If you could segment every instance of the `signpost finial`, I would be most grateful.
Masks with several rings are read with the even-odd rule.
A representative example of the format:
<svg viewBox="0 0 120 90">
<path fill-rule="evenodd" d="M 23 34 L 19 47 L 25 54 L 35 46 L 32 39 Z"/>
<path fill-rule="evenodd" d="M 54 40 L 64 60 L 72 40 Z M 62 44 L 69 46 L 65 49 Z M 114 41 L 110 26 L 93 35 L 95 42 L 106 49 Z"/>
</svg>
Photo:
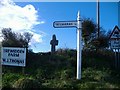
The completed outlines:
<svg viewBox="0 0 120 90">
<path fill-rule="evenodd" d="M 77 18 L 77 27 L 78 29 L 82 28 L 82 25 L 80 15 L 80 11 L 78 11 Z"/>
<path fill-rule="evenodd" d="M 77 18 L 77 20 L 80 20 L 80 11 L 78 11 Z"/>
</svg>

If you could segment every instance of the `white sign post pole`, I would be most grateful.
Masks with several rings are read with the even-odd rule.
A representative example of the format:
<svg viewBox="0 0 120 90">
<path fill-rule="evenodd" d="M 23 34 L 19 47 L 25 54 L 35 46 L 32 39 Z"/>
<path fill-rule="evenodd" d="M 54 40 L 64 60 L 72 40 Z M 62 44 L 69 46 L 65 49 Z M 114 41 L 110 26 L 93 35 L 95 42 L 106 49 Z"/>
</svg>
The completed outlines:
<svg viewBox="0 0 120 90">
<path fill-rule="evenodd" d="M 82 29 L 81 25 L 80 16 L 80 12 L 78 10 L 77 21 L 77 79 L 81 79 L 81 59 L 82 49 L 82 45 L 81 41 L 82 37 L 81 35 L 82 31 L 81 29 Z"/>
<path fill-rule="evenodd" d="M 81 62 L 82 48 L 82 26 L 80 18 L 80 13 L 78 10 L 77 21 L 56 21 L 53 23 L 53 27 L 58 28 L 64 28 L 73 27 L 77 27 L 77 79 L 79 79 L 80 81 L 81 77 Z"/>
</svg>

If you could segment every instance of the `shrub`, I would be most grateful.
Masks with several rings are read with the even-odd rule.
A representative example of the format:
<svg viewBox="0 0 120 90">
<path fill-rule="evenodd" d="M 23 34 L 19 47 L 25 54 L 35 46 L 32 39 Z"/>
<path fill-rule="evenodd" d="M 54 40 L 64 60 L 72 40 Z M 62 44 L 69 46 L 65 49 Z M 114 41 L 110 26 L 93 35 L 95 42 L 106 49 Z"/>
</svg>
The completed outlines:
<svg viewBox="0 0 120 90">
<path fill-rule="evenodd" d="M 86 68 L 88 69 L 84 69 L 82 73 L 82 79 L 86 81 L 91 81 L 104 82 L 105 80 L 110 78 L 111 71 L 108 69 L 103 68 L 102 70 L 98 70 L 91 68 Z"/>
<path fill-rule="evenodd" d="M 2 88 L 11 88 L 13 83 L 21 77 L 24 77 L 20 74 L 8 73 L 4 74 L 2 76 Z"/>
<path fill-rule="evenodd" d="M 30 78 L 21 78 L 19 79 L 14 83 L 13 87 L 16 88 L 21 88 L 23 90 L 27 88 L 41 88 L 42 87 L 41 82 L 40 84 L 37 80 Z"/>
<path fill-rule="evenodd" d="M 60 77 L 62 77 L 60 78 L 64 80 L 65 79 L 70 79 L 75 77 L 75 70 L 71 68 L 71 69 L 62 70 L 61 73 Z"/>
</svg>

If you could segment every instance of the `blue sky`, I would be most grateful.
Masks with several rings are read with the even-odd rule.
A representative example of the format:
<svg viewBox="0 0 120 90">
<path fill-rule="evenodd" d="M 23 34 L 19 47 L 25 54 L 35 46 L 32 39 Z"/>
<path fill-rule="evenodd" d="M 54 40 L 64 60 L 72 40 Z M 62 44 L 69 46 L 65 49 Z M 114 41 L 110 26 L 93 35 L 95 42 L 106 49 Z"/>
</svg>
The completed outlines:
<svg viewBox="0 0 120 90">
<path fill-rule="evenodd" d="M 96 24 L 96 4 L 97 6 L 96 2 L 60 2 L 17 2 L 15 4 L 21 7 L 24 7 L 29 4 L 33 5 L 35 9 L 37 12 L 38 18 L 37 16 L 38 21 L 45 22 L 42 24 L 38 24 L 33 27 L 35 33 L 38 33 L 44 35 L 41 37 L 42 41 L 43 42 L 38 43 L 34 43 L 31 47 L 35 52 L 46 52 L 50 51 L 50 41 L 52 38 L 52 36 L 54 33 L 59 41 L 59 45 L 58 43 L 57 49 L 60 48 L 67 48 L 76 49 L 76 28 L 54 28 L 53 26 L 53 22 L 56 21 L 67 21 L 76 20 L 77 16 L 78 9 L 80 11 L 81 17 L 82 18 L 91 18 Z M 118 3 L 116 2 L 101 2 L 100 5 L 100 24 L 104 29 L 108 31 L 109 30 L 113 29 L 115 25 L 118 25 Z"/>
<path fill-rule="evenodd" d="M 32 4 L 38 11 L 39 18 L 40 18 L 45 21 L 45 23 L 41 25 L 38 25 L 34 28 L 37 30 L 36 32 L 40 30 L 46 33 L 46 36 L 43 37 L 43 42 L 41 43 L 35 44 L 34 50 L 35 52 L 40 51 L 50 51 L 50 41 L 52 38 L 52 36 L 54 33 L 59 41 L 59 43 L 57 47 L 58 48 L 69 48 L 76 49 L 76 28 L 54 28 L 53 26 L 53 22 L 56 21 L 63 21 L 76 20 L 77 16 L 78 9 L 80 11 L 81 17 L 82 18 L 89 18 L 93 19 L 94 22 L 96 22 L 96 3 L 94 2 L 83 2 L 75 3 L 63 2 L 65 3 L 59 2 L 38 2 L 36 3 L 19 3 L 19 5 L 23 6 L 27 4 Z M 100 4 L 100 25 L 106 30 L 110 30 L 114 28 L 114 26 L 118 24 L 118 9 L 117 3 L 113 2 L 103 2 L 101 3 Z"/>
</svg>

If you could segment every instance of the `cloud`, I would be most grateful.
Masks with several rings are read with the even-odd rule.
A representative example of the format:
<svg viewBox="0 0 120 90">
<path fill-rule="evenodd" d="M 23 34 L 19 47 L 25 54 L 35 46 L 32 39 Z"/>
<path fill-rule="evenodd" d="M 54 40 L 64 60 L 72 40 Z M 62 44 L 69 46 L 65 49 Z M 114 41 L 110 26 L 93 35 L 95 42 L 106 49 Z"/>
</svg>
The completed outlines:
<svg viewBox="0 0 120 90">
<path fill-rule="evenodd" d="M 22 33 L 27 31 L 31 33 L 32 35 L 33 33 L 32 43 L 30 44 L 35 43 L 41 43 L 42 41 L 42 37 L 44 37 L 40 34 L 36 34 L 38 33 L 33 32 L 34 27 L 37 25 L 45 23 L 44 21 L 40 21 L 40 19 L 38 22 L 38 12 L 33 5 L 30 5 L 30 4 L 23 7 L 21 7 L 17 5 L 11 0 L 1 0 L 0 3 L 0 28 L 12 28 L 13 31 Z"/>
<path fill-rule="evenodd" d="M 39 43 L 43 42 L 42 37 L 46 34 L 44 33 L 45 34 L 36 33 L 32 31 L 27 31 L 33 35 L 33 37 L 30 43 L 28 44 L 31 45 L 37 43 L 35 42 Z"/>
</svg>

